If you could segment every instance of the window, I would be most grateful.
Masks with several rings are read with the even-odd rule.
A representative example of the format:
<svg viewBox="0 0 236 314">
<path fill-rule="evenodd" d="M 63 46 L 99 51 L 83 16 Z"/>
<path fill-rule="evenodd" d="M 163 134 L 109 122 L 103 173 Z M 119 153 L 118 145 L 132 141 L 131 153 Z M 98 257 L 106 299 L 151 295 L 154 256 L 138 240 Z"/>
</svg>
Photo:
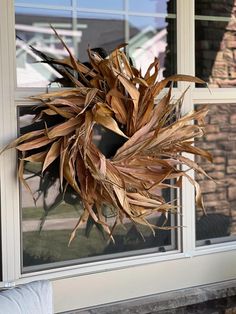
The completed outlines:
<svg viewBox="0 0 236 314">
<path fill-rule="evenodd" d="M 43 212 L 43 199 L 39 197 L 37 207 L 33 206 L 31 199 L 19 185 L 16 179 L 16 155 L 14 150 L 5 152 L 0 158 L 1 239 L 2 259 L 2 276 L 1 287 L 39 279 L 50 279 L 53 283 L 55 312 L 60 312 L 124 300 L 187 287 L 228 280 L 235 278 L 236 243 L 235 238 L 235 214 L 234 183 L 235 179 L 234 150 L 235 80 L 234 75 L 235 61 L 232 35 L 234 31 L 231 15 L 235 8 L 231 0 L 224 1 L 224 8 L 221 1 L 189 0 L 146 0 L 142 1 L 124 0 L 99 1 L 67 0 L 48 1 L 18 0 L 0 0 L 0 148 L 16 137 L 18 131 L 23 132 L 33 117 L 28 97 L 62 85 L 58 73 L 50 70 L 42 64 L 34 62 L 39 60 L 28 47 L 29 44 L 46 53 L 64 57 L 65 53 L 48 26 L 51 22 L 69 46 L 83 62 L 87 61 L 85 51 L 91 36 L 94 46 L 104 46 L 108 52 L 118 44 L 129 41 L 131 45 L 127 51 L 131 59 L 144 68 L 146 59 L 160 56 L 161 62 L 160 78 L 174 73 L 195 74 L 209 82 L 211 92 L 203 86 L 191 86 L 184 98 L 183 112 L 208 104 L 210 111 L 206 134 L 202 141 L 195 143 L 199 147 L 206 146 L 213 152 L 214 164 L 202 164 L 205 170 L 218 181 L 216 185 L 211 181 L 199 179 L 209 217 L 222 217 L 224 231 L 217 229 L 210 233 L 199 232 L 199 222 L 203 214 L 195 208 L 194 191 L 189 183 L 185 181 L 181 197 L 181 214 L 177 223 L 183 226 L 174 232 L 167 232 L 167 242 L 157 244 L 155 240 L 144 242 L 140 239 L 132 238 L 132 247 L 123 245 L 128 235 L 120 232 L 122 246 L 108 250 L 105 254 L 101 238 L 95 249 L 88 244 L 84 246 L 82 252 L 78 250 L 78 242 L 70 251 L 66 246 L 71 224 L 77 216 L 79 202 L 73 194 L 68 195 L 68 203 L 61 202 L 56 211 L 52 210 L 49 214 L 40 237 L 37 233 L 39 220 Z M 48 234 L 47 224 L 52 225 L 64 217 L 68 226 L 63 239 L 58 236 L 58 226 Z M 57 184 L 48 194 L 46 207 L 54 204 L 57 196 Z M 174 97 L 178 98 L 189 85 L 181 82 L 174 87 Z M 36 193 L 41 180 L 37 176 L 30 179 Z M 30 165 L 24 175 L 30 177 L 36 169 L 34 165 Z M 59 249 L 51 242 L 52 238 L 58 239 Z M 169 219 L 169 224 L 177 224 L 174 217 Z M 207 230 L 212 227 L 213 218 L 207 225 Z M 147 55 L 143 52 L 142 46 L 149 51 Z M 175 199 L 176 195 L 169 194 L 170 199 Z M 82 240 L 88 243 L 92 238 Z M 95 24 L 97 33 L 94 37 Z M 101 135 L 98 129 L 97 138 Z M 95 227 L 93 233 L 98 233 Z M 159 218 L 155 217 L 155 224 Z"/>
<path fill-rule="evenodd" d="M 147 1 L 135 6 L 133 2 L 114 1 L 112 5 L 101 1 L 100 5 L 92 1 L 79 1 L 72 6 L 67 3 L 60 3 L 61 9 L 51 2 L 50 6 L 44 4 L 35 6 L 35 1 L 16 1 L 15 9 L 16 23 L 16 32 L 17 82 L 18 88 L 29 87 L 57 86 L 54 82 L 60 82 L 60 75 L 45 64 L 36 61 L 41 59 L 30 49 L 30 45 L 43 53 L 63 58 L 67 54 L 50 27 L 49 22 L 56 28 L 72 51 L 82 62 L 88 62 L 87 49 L 100 47 L 107 53 L 123 43 L 128 42 L 127 52 L 137 67 L 145 71 L 156 55 L 161 59 L 160 72 L 160 79 L 167 72 L 176 72 L 176 51 L 171 55 L 166 55 L 168 31 L 175 45 L 176 41 L 176 16 L 175 1 L 167 9 L 167 2 L 158 2 Z M 31 194 L 21 186 L 22 230 L 22 268 L 24 272 L 63 265 L 83 263 L 92 261 L 157 252 L 162 252 L 177 249 L 177 234 L 175 230 L 159 230 L 154 238 L 149 228 L 137 228 L 129 222 L 125 223 L 125 228 L 117 227 L 114 233 L 115 243 L 109 243 L 107 238 L 101 231 L 98 225 L 94 224 L 92 219 L 78 231 L 78 236 L 67 249 L 68 235 L 73 228 L 81 214 L 81 203 L 78 197 L 70 190 L 64 195 L 59 190 L 59 179 L 48 173 L 42 178 L 40 174 L 40 165 L 28 163 L 25 173 L 25 177 L 32 188 L 36 200 L 36 208 Z M 32 109 L 19 102 L 18 107 L 18 122 L 21 133 L 29 129 L 34 113 Z M 106 151 L 112 139 L 109 134 L 99 132 L 95 136 L 99 138 L 98 146 Z M 163 215 L 153 217 L 149 222 L 160 227 L 167 220 Z M 176 225 L 176 218 L 173 213 L 169 218 L 167 225 Z M 113 222 L 112 212 L 107 208 L 103 208 L 107 213 L 107 221 Z M 173 201 L 174 197 L 168 190 L 166 198 Z"/>
<path fill-rule="evenodd" d="M 197 211 L 196 232 L 196 238 L 199 245 L 209 245 L 213 243 L 225 241 L 232 241 L 236 239 L 235 218 L 235 174 L 235 148 L 236 150 L 234 135 L 235 112 L 236 108 L 236 104 L 212 104 L 207 119 L 206 135 L 197 141 L 196 146 L 200 148 L 207 147 L 213 157 L 214 164 L 210 164 L 199 159 L 198 162 L 213 180 L 205 178 L 206 179 L 199 178 L 198 181 L 201 187 L 205 206 L 207 212 L 207 216 L 201 211 Z"/>
</svg>

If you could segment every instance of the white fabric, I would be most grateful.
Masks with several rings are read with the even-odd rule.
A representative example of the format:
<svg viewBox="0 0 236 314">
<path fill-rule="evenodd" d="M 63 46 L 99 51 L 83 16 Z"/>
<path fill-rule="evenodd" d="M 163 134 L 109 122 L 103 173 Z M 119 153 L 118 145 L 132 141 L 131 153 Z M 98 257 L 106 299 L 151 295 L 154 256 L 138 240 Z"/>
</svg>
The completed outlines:
<svg viewBox="0 0 236 314">
<path fill-rule="evenodd" d="M 7 290 L 1 291 L 0 294 L 0 314 L 53 314 L 52 295 L 52 287 L 50 282 L 45 280 L 41 281 L 37 281 L 26 284 Z"/>
</svg>

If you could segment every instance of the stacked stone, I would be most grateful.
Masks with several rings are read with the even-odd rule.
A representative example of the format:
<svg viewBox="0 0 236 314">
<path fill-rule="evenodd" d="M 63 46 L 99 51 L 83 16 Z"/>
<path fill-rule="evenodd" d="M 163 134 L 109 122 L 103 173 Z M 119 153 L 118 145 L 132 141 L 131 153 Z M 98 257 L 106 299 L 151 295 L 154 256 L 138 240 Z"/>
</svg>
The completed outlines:
<svg viewBox="0 0 236 314">
<path fill-rule="evenodd" d="M 200 184 L 207 213 L 220 213 L 232 217 L 231 235 L 232 234 L 236 235 L 236 104 L 219 104 L 215 105 L 209 105 L 210 111 L 209 115 L 207 117 L 206 133 L 204 137 L 196 142 L 196 146 L 206 149 L 211 152 L 213 159 L 213 164 L 199 158 L 196 160 L 202 167 L 215 181 L 206 178 L 198 177 L 197 179 Z M 202 211 L 198 210 L 197 213 L 197 217 L 202 216 Z"/>
<path fill-rule="evenodd" d="M 218 213 L 232 217 L 232 221 L 231 234 L 236 235 L 236 132 L 236 104 L 223 104 L 221 105 L 210 105 L 210 112 L 207 118 L 208 124 L 205 137 L 196 144 L 200 147 L 205 148 L 211 152 L 213 156 L 213 164 L 198 160 L 205 170 L 216 181 L 200 178 L 198 180 L 202 189 L 205 205 L 208 213 Z M 236 86 L 236 24 L 235 20 L 236 12 L 236 0 L 197 0 L 195 4 L 196 15 L 204 17 L 196 20 L 196 75 L 208 82 L 210 87 L 232 87 Z M 213 17 L 221 17 L 221 21 L 212 21 L 207 19 L 208 16 Z M 198 210 L 197 217 L 203 214 Z"/>
<path fill-rule="evenodd" d="M 195 1 L 196 7 L 196 15 L 201 15 L 205 17 L 210 16 L 220 17 L 223 19 L 219 21 L 201 20 L 196 20 L 196 36 L 195 40 L 196 46 L 196 75 L 204 79 L 209 83 L 210 87 L 231 87 L 236 86 L 236 22 L 235 18 L 236 14 L 236 0 L 215 0 L 211 1 L 205 0 Z"/>
</svg>

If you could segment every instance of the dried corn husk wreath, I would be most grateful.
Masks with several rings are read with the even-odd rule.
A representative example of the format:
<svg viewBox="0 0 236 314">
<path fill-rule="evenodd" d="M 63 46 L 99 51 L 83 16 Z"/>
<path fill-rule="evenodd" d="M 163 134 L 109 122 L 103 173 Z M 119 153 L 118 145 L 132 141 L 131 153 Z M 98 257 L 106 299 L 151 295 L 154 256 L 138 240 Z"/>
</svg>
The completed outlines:
<svg viewBox="0 0 236 314">
<path fill-rule="evenodd" d="M 196 199 L 197 205 L 203 208 L 201 193 L 198 183 L 185 171 L 181 169 L 181 165 L 186 165 L 188 169 L 193 169 L 199 173 L 206 175 L 202 168 L 191 159 L 185 157 L 182 153 L 188 153 L 201 156 L 211 161 L 211 155 L 206 151 L 193 146 L 194 138 L 203 136 L 204 127 L 204 118 L 207 113 L 206 108 L 180 116 L 180 107 L 183 97 L 176 101 L 171 101 L 171 86 L 161 99 L 155 100 L 170 82 L 185 81 L 204 83 L 202 80 L 188 75 L 174 75 L 157 82 L 159 62 L 156 58 L 150 65 L 144 76 L 132 65 L 120 48 L 116 49 L 105 59 L 88 48 L 88 52 L 91 68 L 79 62 L 72 54 L 66 45 L 54 30 L 69 54 L 68 58 L 61 60 L 48 58 L 41 53 L 41 57 L 50 65 L 59 67 L 63 76 L 75 87 L 35 96 L 34 99 L 42 103 L 36 107 L 40 110 L 35 121 L 46 121 L 46 117 L 49 116 L 60 122 L 50 126 L 45 125 L 42 129 L 31 131 L 19 137 L 4 149 L 15 148 L 20 152 L 19 170 L 18 172 L 21 182 L 30 189 L 23 177 L 23 172 L 26 162 L 42 162 L 42 174 L 56 161 L 59 161 L 58 174 L 62 188 L 66 189 L 69 184 L 81 198 L 84 208 L 83 212 L 72 232 L 69 243 L 73 240 L 80 225 L 91 218 L 102 227 L 104 231 L 108 233 L 111 239 L 115 226 L 128 218 L 136 224 L 148 225 L 155 232 L 156 227 L 149 224 L 147 217 L 155 212 L 167 213 L 176 207 L 163 198 L 162 191 L 169 188 L 180 189 L 182 185 L 182 177 L 187 178 L 196 189 Z M 111 158 L 107 158 L 93 142 L 94 125 L 100 125 L 124 138 L 123 144 Z M 107 223 L 102 209 L 104 204 L 111 207 L 116 218 L 112 229 Z"/>
</svg>

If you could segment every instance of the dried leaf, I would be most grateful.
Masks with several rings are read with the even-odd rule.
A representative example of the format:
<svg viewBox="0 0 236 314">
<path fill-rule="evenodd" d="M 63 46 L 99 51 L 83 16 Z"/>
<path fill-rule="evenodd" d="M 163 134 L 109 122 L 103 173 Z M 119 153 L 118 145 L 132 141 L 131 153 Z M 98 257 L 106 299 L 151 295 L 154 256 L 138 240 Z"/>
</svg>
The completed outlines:
<svg viewBox="0 0 236 314">
<path fill-rule="evenodd" d="M 49 139 L 53 139 L 58 137 L 65 136 L 69 134 L 74 131 L 75 131 L 76 127 L 80 124 L 80 120 L 77 118 L 72 118 L 67 121 L 56 126 L 47 133 Z"/>
<path fill-rule="evenodd" d="M 34 149 L 43 147 L 49 144 L 54 140 L 52 139 L 50 139 L 46 136 L 41 136 L 43 137 L 37 138 L 35 139 L 24 143 L 16 146 L 16 150 L 17 149 L 20 151 L 26 151 Z"/>
<path fill-rule="evenodd" d="M 24 158 L 24 161 L 37 162 L 44 162 L 45 158 L 47 154 L 47 151 L 42 151 L 44 152 L 38 152 L 40 153 L 33 154 Z"/>
<path fill-rule="evenodd" d="M 112 118 L 110 111 L 108 111 L 106 107 L 99 106 L 99 108 L 96 112 L 94 117 L 94 121 L 99 124 L 122 136 L 126 138 L 128 138 L 124 133 L 119 127 L 117 123 L 114 118 Z"/>
<path fill-rule="evenodd" d="M 57 159 L 60 154 L 61 140 L 60 138 L 59 140 L 53 143 L 50 148 L 46 156 L 45 157 L 43 165 L 42 172 L 46 171 L 45 170 L 51 163 Z"/>
</svg>

